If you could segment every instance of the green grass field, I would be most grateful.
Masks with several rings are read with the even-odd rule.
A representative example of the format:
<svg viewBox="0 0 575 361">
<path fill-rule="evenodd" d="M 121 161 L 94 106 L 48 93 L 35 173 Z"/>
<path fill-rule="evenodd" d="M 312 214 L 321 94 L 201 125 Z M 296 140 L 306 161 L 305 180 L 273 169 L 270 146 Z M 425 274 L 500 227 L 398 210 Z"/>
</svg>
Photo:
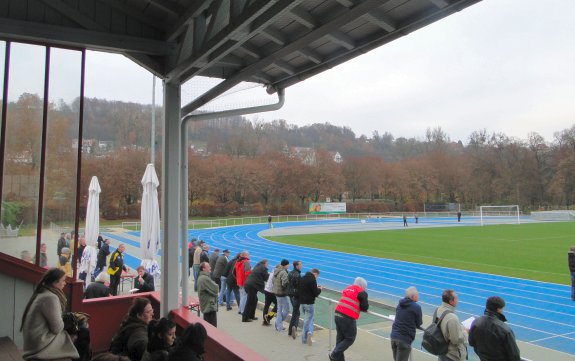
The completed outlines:
<svg viewBox="0 0 575 361">
<path fill-rule="evenodd" d="M 567 262 L 567 252 L 570 246 L 575 244 L 575 222 L 560 222 L 558 223 L 539 223 L 516 225 L 494 225 L 479 227 L 414 228 L 394 230 L 270 237 L 273 241 L 311 247 L 399 260 L 482 272 L 564 284 L 571 284 Z"/>
</svg>

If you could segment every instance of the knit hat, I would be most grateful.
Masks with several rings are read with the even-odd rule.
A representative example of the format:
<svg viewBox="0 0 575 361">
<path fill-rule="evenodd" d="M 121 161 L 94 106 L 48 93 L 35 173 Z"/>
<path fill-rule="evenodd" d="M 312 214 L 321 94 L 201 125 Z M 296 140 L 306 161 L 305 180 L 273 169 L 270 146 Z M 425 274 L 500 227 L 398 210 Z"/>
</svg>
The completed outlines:
<svg viewBox="0 0 575 361">
<path fill-rule="evenodd" d="M 281 264 L 280 262 L 281 266 L 284 266 L 289 265 L 289 261 L 286 259 L 282 259 Z"/>
</svg>

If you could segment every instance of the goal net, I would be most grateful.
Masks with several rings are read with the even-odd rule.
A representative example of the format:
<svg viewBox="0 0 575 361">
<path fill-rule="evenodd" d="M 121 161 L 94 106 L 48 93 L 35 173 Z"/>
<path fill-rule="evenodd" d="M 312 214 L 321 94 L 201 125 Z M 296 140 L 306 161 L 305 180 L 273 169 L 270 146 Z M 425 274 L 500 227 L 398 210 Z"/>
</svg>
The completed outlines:
<svg viewBox="0 0 575 361">
<path fill-rule="evenodd" d="M 480 206 L 480 215 L 481 225 L 488 224 L 520 224 L 520 211 L 518 205 L 504 205 L 500 206 Z"/>
</svg>

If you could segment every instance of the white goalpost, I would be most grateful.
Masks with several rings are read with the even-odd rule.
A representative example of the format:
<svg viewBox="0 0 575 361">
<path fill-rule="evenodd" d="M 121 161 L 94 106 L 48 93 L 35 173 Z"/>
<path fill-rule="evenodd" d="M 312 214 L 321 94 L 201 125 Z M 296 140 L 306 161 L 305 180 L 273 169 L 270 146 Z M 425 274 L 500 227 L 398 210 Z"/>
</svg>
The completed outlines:
<svg viewBox="0 0 575 361">
<path fill-rule="evenodd" d="M 480 206 L 480 215 L 481 225 L 488 224 L 506 224 L 510 223 L 515 224 L 520 224 L 520 210 L 518 205 L 502 205 L 500 206 Z"/>
</svg>

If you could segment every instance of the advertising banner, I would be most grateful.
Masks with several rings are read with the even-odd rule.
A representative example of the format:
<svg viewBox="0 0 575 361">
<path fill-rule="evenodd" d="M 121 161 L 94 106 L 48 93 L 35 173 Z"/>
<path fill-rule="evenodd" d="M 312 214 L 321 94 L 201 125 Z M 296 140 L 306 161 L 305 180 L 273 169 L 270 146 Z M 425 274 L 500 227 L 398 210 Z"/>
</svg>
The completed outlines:
<svg viewBox="0 0 575 361">
<path fill-rule="evenodd" d="M 344 202 L 340 203 L 335 202 L 331 203 L 309 203 L 309 214 L 346 214 L 346 203 Z"/>
</svg>

